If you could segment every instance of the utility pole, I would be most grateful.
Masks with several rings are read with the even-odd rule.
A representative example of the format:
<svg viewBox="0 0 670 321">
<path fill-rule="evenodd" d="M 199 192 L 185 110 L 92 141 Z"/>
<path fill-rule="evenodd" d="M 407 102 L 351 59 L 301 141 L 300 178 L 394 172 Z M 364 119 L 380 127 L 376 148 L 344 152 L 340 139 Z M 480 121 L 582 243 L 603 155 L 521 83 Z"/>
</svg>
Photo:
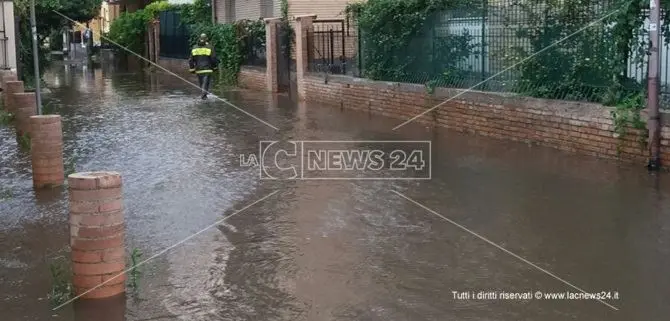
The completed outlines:
<svg viewBox="0 0 670 321">
<path fill-rule="evenodd" d="M 660 125 L 659 99 L 659 85 L 660 63 L 659 47 L 660 37 L 660 0 L 650 0 L 650 23 L 649 28 L 651 44 L 649 61 L 648 66 L 648 96 L 647 105 L 649 118 L 648 122 L 650 151 L 650 156 L 648 166 L 648 170 L 658 170 L 660 167 Z"/>
<path fill-rule="evenodd" d="M 36 23 L 35 4 L 35 0 L 31 0 L 30 14 L 31 22 L 32 40 L 33 54 L 35 78 L 35 88 L 37 111 L 37 115 L 41 115 L 42 111 L 40 82 L 39 59 L 38 44 Z"/>
</svg>

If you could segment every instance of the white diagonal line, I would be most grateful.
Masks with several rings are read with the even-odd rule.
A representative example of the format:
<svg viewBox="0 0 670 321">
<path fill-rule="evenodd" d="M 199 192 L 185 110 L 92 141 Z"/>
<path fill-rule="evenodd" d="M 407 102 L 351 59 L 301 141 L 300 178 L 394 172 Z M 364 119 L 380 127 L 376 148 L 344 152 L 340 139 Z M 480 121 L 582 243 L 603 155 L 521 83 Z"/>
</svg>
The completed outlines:
<svg viewBox="0 0 670 321">
<path fill-rule="evenodd" d="M 535 268 L 571 287 L 572 288 L 577 290 L 585 294 L 589 293 L 580 288 L 548 271 L 512 252 L 469 229 L 446 217 L 423 205 L 419 203 L 399 192 L 392 190 L 392 192 L 433 214 L 469 233 L 490 244 L 510 255 Z M 600 299 L 594 298 L 598 301 L 614 310 L 618 311 L 619 309 L 612 305 Z"/>
<path fill-rule="evenodd" d="M 576 31 L 557 41 L 538 51 L 516 63 L 509 67 L 508 67 L 471 87 L 466 89 L 452 97 L 424 111 L 399 125 L 393 128 L 392 130 L 395 130 L 403 126 L 428 113 L 450 101 L 466 93 L 471 91 L 480 85 L 517 66 L 524 63 L 530 59 L 547 50 L 555 46 L 576 35 L 607 18 L 620 10 L 621 9 L 617 9 L 590 23 Z"/>
<path fill-rule="evenodd" d="M 225 99 L 219 97 L 208 91 L 203 90 L 196 84 L 188 80 L 145 58 L 141 54 L 136 53 L 129 49 L 100 34 L 99 33 L 100 38 L 104 39 L 108 41 L 130 53 L 166 72 L 171 75 L 176 77 L 181 80 L 213 96 L 217 99 L 232 107 L 264 124 L 269 127 L 273 128 L 275 130 L 279 130 L 278 128 L 254 115 L 248 112 Z M 80 26 L 86 26 L 74 20 L 55 10 L 52 10 L 57 14 L 61 16 L 69 21 L 74 23 Z"/>
<path fill-rule="evenodd" d="M 200 234 L 220 224 L 229 218 L 234 216 L 238 214 L 252 206 L 264 200 L 277 193 L 279 191 L 275 191 L 259 199 L 235 212 L 225 217 L 206 227 L 182 240 L 162 250 L 143 261 L 140 262 L 128 269 L 92 288 L 60 305 L 52 310 L 56 310 L 97 289 L 103 286 L 109 282 L 127 273 L 148 262 L 191 239 Z"/>
</svg>

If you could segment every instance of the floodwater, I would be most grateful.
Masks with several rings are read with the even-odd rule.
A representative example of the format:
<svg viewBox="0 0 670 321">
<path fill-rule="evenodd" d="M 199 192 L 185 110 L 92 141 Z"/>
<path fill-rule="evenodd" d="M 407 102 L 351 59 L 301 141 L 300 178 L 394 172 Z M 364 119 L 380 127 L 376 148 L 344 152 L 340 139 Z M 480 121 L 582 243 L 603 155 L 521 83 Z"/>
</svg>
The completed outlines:
<svg viewBox="0 0 670 321">
<path fill-rule="evenodd" d="M 215 99 L 201 102 L 192 88 L 170 75 L 124 73 L 107 66 L 93 71 L 60 66 L 46 77 L 52 91 L 44 100 L 64 117 L 65 152 L 68 171 L 114 170 L 123 173 L 128 253 L 137 248 L 145 259 L 169 247 L 174 247 L 141 266 L 136 287 L 130 288 L 126 297 L 96 302 L 78 301 L 55 311 L 47 295 L 51 288 L 50 266 L 68 253 L 67 194 L 64 189 L 34 192 L 31 183 L 29 156 L 17 146 L 12 129 L 0 127 L 0 320 L 81 320 L 102 321 L 143 320 L 440 320 L 514 321 L 525 320 L 665 320 L 670 312 L 670 183 L 666 174 L 650 175 L 641 167 L 567 154 L 546 148 L 465 135 L 413 125 L 390 131 L 402 121 L 312 104 L 294 104 L 285 97 L 240 90 L 222 93 L 232 102 L 277 127 L 277 131 Z M 432 140 L 432 179 L 427 181 L 333 181 L 259 180 L 257 169 L 239 166 L 239 154 L 257 153 L 260 140 Z M 594 300 L 482 300 L 455 298 L 454 292 L 578 292 L 556 277 L 588 292 L 611 292 L 607 305 Z M 247 208 L 222 222 L 222 218 Z"/>
</svg>

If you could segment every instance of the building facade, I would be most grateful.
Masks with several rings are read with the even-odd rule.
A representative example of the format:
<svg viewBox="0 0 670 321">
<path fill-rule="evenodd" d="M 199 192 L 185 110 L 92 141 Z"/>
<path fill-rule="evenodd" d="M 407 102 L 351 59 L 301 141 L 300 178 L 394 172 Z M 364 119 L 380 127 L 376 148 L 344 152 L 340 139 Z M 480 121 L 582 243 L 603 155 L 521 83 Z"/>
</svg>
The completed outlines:
<svg viewBox="0 0 670 321">
<path fill-rule="evenodd" d="M 282 0 L 213 0 L 215 20 L 219 23 L 229 23 L 243 19 L 256 20 L 260 18 L 281 17 L 281 4 Z M 287 0 L 289 9 L 288 12 L 289 17 L 293 17 L 301 15 L 316 14 L 319 19 L 344 19 L 345 15 L 344 11 L 348 3 L 353 2 L 350 0 Z"/>
<path fill-rule="evenodd" d="M 0 0 L 0 14 L 2 21 L 0 21 L 0 69 L 16 71 L 17 65 L 17 49 L 16 26 L 14 16 L 14 8 L 12 0 Z"/>
</svg>

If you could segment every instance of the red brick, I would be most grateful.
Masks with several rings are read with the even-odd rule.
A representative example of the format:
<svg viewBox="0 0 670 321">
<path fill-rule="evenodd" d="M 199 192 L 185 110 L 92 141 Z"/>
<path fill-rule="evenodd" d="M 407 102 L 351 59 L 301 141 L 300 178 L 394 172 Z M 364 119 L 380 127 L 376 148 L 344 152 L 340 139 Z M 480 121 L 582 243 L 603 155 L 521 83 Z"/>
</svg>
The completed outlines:
<svg viewBox="0 0 670 321">
<path fill-rule="evenodd" d="M 59 115 L 38 115 L 40 116 L 35 116 L 31 117 L 31 123 L 34 124 L 39 125 L 60 124 L 61 122 L 61 116 Z"/>
<path fill-rule="evenodd" d="M 34 172 L 36 168 L 40 168 L 61 167 L 63 166 L 63 159 L 61 158 L 37 158 L 32 160 L 33 170 Z"/>
<path fill-rule="evenodd" d="M 68 176 L 68 181 L 70 189 L 85 190 L 92 190 L 97 188 L 97 180 L 88 178 L 80 177 L 75 174 L 72 174 Z"/>
<path fill-rule="evenodd" d="M 109 286 L 118 284 L 122 284 L 126 282 L 127 278 L 127 272 L 126 274 L 124 269 L 124 272 L 102 275 L 102 282 L 106 282 L 104 286 Z"/>
<path fill-rule="evenodd" d="M 98 251 L 86 251 L 72 250 L 71 253 L 71 259 L 73 262 L 82 263 L 98 263 L 102 262 L 102 252 Z"/>
<path fill-rule="evenodd" d="M 99 205 L 98 203 L 92 202 L 79 202 L 71 201 L 69 202 L 70 212 L 72 214 L 79 214 L 98 213 Z M 90 224 L 85 224 L 88 225 Z"/>
<path fill-rule="evenodd" d="M 32 154 L 32 159 L 45 159 L 43 158 L 49 159 L 58 158 L 63 156 L 62 150 L 61 150 L 55 149 L 57 150 L 51 150 L 47 151 L 43 150 L 39 150 Z"/>
<path fill-rule="evenodd" d="M 103 202 L 100 203 L 98 211 L 101 213 L 115 212 L 124 210 L 123 209 L 123 200 L 119 198 L 120 199 L 111 200 Z"/>
<path fill-rule="evenodd" d="M 122 260 L 117 262 L 93 263 L 89 264 L 83 263 L 73 263 L 73 271 L 74 275 L 99 275 L 116 274 L 121 273 L 126 269 L 125 264 Z"/>
<path fill-rule="evenodd" d="M 103 277 L 100 275 L 73 275 L 72 283 L 75 288 L 81 288 L 90 289 L 95 287 L 99 285 L 103 282 Z"/>
<path fill-rule="evenodd" d="M 77 233 L 76 237 L 87 238 L 106 238 L 111 237 L 123 232 L 125 227 L 124 224 L 120 224 L 116 225 L 104 226 L 97 227 L 99 226 L 94 226 L 90 227 L 80 226 L 75 229 Z"/>
<path fill-rule="evenodd" d="M 93 299 L 106 298 L 122 294 L 125 292 L 125 284 L 121 283 L 122 284 L 111 285 L 107 285 L 97 288 L 94 290 L 87 293 L 86 292 L 90 289 L 84 288 L 79 288 L 75 287 L 75 292 L 77 295 L 81 295 L 81 298 L 86 299 Z M 82 295 L 82 293 L 86 293 L 86 294 Z"/>
<path fill-rule="evenodd" d="M 124 233 L 120 233 L 112 237 L 101 239 L 90 239 L 82 238 L 79 236 L 71 236 L 71 246 L 73 250 L 83 250 L 81 251 L 98 250 L 107 249 L 121 247 L 124 245 Z"/>
<path fill-rule="evenodd" d="M 119 261 L 123 261 L 125 257 L 125 251 L 124 247 L 119 247 L 117 248 L 113 248 L 107 249 L 102 251 L 102 261 L 107 262 Z"/>
<path fill-rule="evenodd" d="M 111 175 L 107 175 L 98 177 L 98 188 L 105 189 L 119 188 L 122 187 L 122 178 L 120 175 L 116 174 L 109 174 Z"/>
<path fill-rule="evenodd" d="M 121 177 L 118 173 L 112 172 L 86 172 L 84 173 L 77 173 L 73 174 L 68 177 L 70 188 L 72 190 L 84 190 L 107 189 L 121 187 L 122 183 Z"/>
<path fill-rule="evenodd" d="M 72 208 L 71 206 L 70 225 L 81 227 L 108 226 L 123 224 L 124 220 L 124 215 L 122 211 L 103 213 L 97 213 L 97 205 L 95 208 L 96 213 L 82 214 L 76 214 L 72 213 Z"/>
<path fill-rule="evenodd" d="M 61 161 L 60 165 L 56 160 L 55 164 L 50 166 L 42 166 L 38 165 L 33 167 L 33 175 L 48 175 L 46 176 L 55 175 L 59 175 L 58 179 L 64 181 L 65 179 L 63 172 L 64 170 L 64 166 Z"/>
<path fill-rule="evenodd" d="M 110 188 L 108 189 L 82 190 L 72 189 L 70 191 L 70 199 L 74 201 L 103 201 L 108 200 L 117 199 L 121 197 L 121 188 Z"/>
</svg>

